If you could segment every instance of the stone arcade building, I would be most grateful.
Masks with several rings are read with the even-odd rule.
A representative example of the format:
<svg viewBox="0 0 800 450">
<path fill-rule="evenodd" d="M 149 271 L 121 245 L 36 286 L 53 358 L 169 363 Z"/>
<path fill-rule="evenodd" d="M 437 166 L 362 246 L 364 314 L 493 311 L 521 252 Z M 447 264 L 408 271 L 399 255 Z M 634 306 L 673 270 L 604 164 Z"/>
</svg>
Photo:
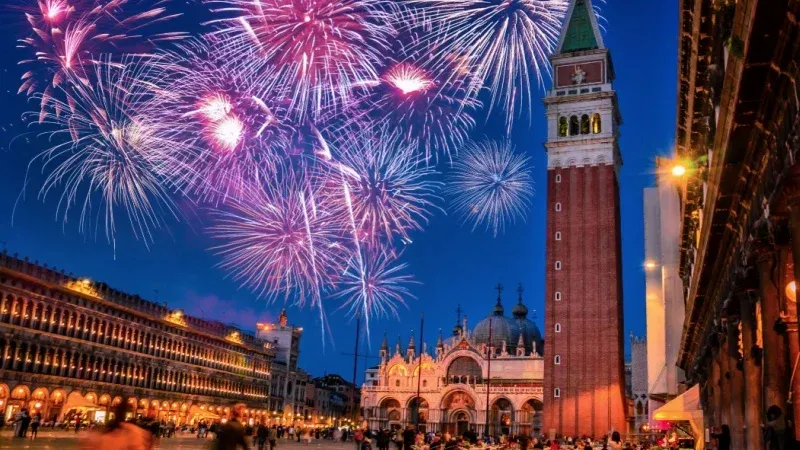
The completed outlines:
<svg viewBox="0 0 800 450">
<path fill-rule="evenodd" d="M 218 419 L 226 417 L 233 403 L 245 403 L 247 417 L 255 420 L 269 416 L 270 366 L 274 353 L 269 344 L 234 327 L 185 315 L 180 311 L 111 289 L 105 284 L 68 276 L 61 272 L 4 253 L 0 257 L 0 408 L 6 421 L 21 407 L 41 412 L 44 420 L 65 420 L 77 413 L 89 420 L 101 422 L 107 419 L 107 411 L 116 403 L 127 402 L 137 414 L 152 415 L 181 424 L 194 422 L 201 418 Z"/>
<path fill-rule="evenodd" d="M 800 274 L 800 120 L 800 22 L 800 0 L 717 2 L 706 0 L 685 0 L 680 3 L 678 111 L 676 141 L 679 162 L 687 166 L 686 174 L 676 183 L 681 196 L 681 238 L 680 270 L 686 301 L 686 316 L 677 364 L 686 371 L 687 385 L 699 396 L 706 428 L 729 425 L 732 433 L 732 448 L 754 450 L 766 448 L 761 427 L 768 407 L 778 405 L 795 426 L 788 430 L 793 439 L 800 438 L 800 376 L 793 370 L 800 353 L 798 326 L 796 280 Z"/>
<path fill-rule="evenodd" d="M 489 431 L 492 435 L 541 432 L 543 367 L 541 334 L 535 324 L 527 318 L 528 309 L 522 302 L 520 288 L 520 300 L 513 308 L 512 317 L 505 316 L 500 297 L 489 316 L 477 324 L 472 332 L 468 330 L 466 319 L 457 321 L 451 338 L 445 339 L 440 334 L 433 355 L 429 354 L 424 343 L 419 352 L 412 336 L 404 352 L 399 339 L 392 354 L 385 336 L 380 350 L 381 364 L 367 371 L 367 381 L 362 389 L 362 408 L 370 429 L 397 428 L 419 422 L 420 427 L 428 431 L 445 431 L 461 433 L 471 427 L 481 434 L 485 431 L 487 408 L 487 387 L 489 387 Z M 489 336 L 489 320 L 492 327 L 490 343 Z M 491 354 L 491 370 L 488 362 Z M 491 384 L 486 382 L 491 375 Z"/>
</svg>

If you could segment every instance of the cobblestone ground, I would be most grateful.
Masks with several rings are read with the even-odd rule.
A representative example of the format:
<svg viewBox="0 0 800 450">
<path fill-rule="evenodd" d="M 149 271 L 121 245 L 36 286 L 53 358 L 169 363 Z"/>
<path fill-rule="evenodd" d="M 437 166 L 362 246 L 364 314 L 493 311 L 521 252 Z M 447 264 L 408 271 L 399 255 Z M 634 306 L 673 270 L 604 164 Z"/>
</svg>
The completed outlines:
<svg viewBox="0 0 800 450">
<path fill-rule="evenodd" d="M 0 435 L 0 449 L 26 449 L 30 450 L 59 449 L 69 450 L 78 448 L 78 444 L 84 434 L 75 435 L 74 433 L 62 432 L 40 432 L 40 437 L 35 440 L 11 439 L 11 431 L 2 431 Z M 168 439 L 163 439 L 157 448 L 165 450 L 211 450 L 211 440 L 201 440 L 189 434 Z M 310 445 L 284 440 L 279 440 L 276 450 L 354 450 L 354 444 L 319 440 L 312 441 Z M 116 450 L 114 449 L 97 449 L 101 450 Z"/>
</svg>

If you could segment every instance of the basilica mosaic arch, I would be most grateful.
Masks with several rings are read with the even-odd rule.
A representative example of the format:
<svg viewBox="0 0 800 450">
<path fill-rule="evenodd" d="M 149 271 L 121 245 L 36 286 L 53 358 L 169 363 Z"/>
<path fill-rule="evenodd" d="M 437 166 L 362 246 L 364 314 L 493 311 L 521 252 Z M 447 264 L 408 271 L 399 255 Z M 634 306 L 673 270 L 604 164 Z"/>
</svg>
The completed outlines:
<svg viewBox="0 0 800 450">
<path fill-rule="evenodd" d="M 502 316 L 502 306 L 497 303 L 494 314 L 489 316 L 494 320 L 507 320 L 509 325 L 503 339 L 489 341 L 478 333 L 466 329 L 466 324 L 457 326 L 453 336 L 445 340 L 440 336 L 432 356 L 424 346 L 421 354 L 416 355 L 416 346 L 412 338 L 404 351 L 399 341 L 391 355 L 385 338 L 381 350 L 381 364 L 368 370 L 368 381 L 362 389 L 362 408 L 369 427 L 373 429 L 399 429 L 411 424 L 427 431 L 459 433 L 472 429 L 481 434 L 485 432 L 488 412 L 489 433 L 496 435 L 541 432 L 540 416 L 542 412 L 543 358 L 536 350 L 538 343 L 525 342 L 525 336 L 513 329 L 509 319 Z M 491 383 L 487 383 L 490 368 L 489 359 L 491 355 Z M 482 322 L 475 327 L 479 332 Z"/>
</svg>

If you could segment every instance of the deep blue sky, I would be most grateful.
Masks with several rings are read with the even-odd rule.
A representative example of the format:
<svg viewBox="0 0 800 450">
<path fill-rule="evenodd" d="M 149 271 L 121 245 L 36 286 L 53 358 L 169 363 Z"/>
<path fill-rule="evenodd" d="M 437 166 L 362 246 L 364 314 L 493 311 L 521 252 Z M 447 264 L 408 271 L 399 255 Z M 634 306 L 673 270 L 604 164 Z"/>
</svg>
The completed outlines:
<svg viewBox="0 0 800 450">
<path fill-rule="evenodd" d="M 97 238 L 78 235 L 74 224 L 64 225 L 55 218 L 56 197 L 44 203 L 36 198 L 37 186 L 29 187 L 12 220 L 12 211 L 23 185 L 27 164 L 37 149 L 34 138 L 29 145 L 24 135 L 9 146 L 9 140 L 22 134 L 26 129 L 20 114 L 34 107 L 15 94 L 22 69 L 16 65 L 21 56 L 9 26 L 0 41 L 0 143 L 0 247 L 79 275 L 101 280 L 118 289 L 167 303 L 172 307 L 250 328 L 258 321 L 276 317 L 282 304 L 269 305 L 228 279 L 215 265 L 219 260 L 207 250 L 211 243 L 200 231 L 200 223 L 178 224 L 155 236 L 155 243 L 150 249 L 121 233 L 115 253 L 103 236 Z M 412 327 L 418 340 L 420 312 L 426 315 L 425 336 L 433 344 L 438 327 L 447 334 L 454 324 L 456 307 L 460 304 L 472 325 L 487 315 L 495 302 L 495 283 L 506 284 L 505 303 L 508 315 L 516 296 L 513 290 L 519 281 L 525 286 L 525 300 L 530 309 L 540 312 L 536 321 L 543 329 L 546 157 L 542 144 L 546 137 L 543 104 L 535 103 L 529 130 L 525 120 L 516 126 L 516 147 L 532 156 L 537 190 L 527 222 L 508 228 L 505 234 L 495 239 L 490 235 L 459 226 L 455 218 L 440 214 L 434 217 L 426 231 L 416 234 L 405 256 L 415 277 L 421 284 L 412 288 L 418 299 L 410 301 L 399 317 L 372 321 L 371 354 L 376 354 L 384 329 L 389 333 L 391 346 L 401 333 L 405 345 Z M 622 223 L 625 330 L 641 336 L 645 331 L 644 299 L 642 189 L 653 184 L 654 156 L 669 155 L 674 141 L 677 61 L 677 4 L 636 0 L 610 0 L 602 9 L 607 22 L 603 40 L 612 53 L 617 76 L 616 85 L 623 119 L 621 148 L 624 164 L 620 172 Z M 304 327 L 299 365 L 314 375 L 339 371 L 348 378 L 352 375 L 352 356 L 341 355 L 353 351 L 355 325 L 329 303 L 334 348 L 328 342 L 324 355 L 320 353 L 322 336 L 315 311 L 288 309 L 291 323 Z M 476 134 L 496 134 L 495 130 L 485 129 Z M 359 378 L 363 378 L 363 358 L 359 367 Z"/>
</svg>

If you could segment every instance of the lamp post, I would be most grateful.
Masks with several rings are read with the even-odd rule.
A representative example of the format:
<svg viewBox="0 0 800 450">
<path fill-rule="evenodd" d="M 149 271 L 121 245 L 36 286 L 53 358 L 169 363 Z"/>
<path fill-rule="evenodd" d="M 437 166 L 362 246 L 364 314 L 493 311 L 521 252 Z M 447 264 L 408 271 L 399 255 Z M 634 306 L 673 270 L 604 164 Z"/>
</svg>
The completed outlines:
<svg viewBox="0 0 800 450">
<path fill-rule="evenodd" d="M 489 345 L 488 350 L 487 375 L 486 394 L 486 407 L 485 430 L 485 436 L 488 443 L 489 434 L 490 398 L 491 374 L 491 360 L 493 355 L 492 336 L 492 319 L 490 316 L 489 321 L 489 330 L 488 341 Z"/>
</svg>

